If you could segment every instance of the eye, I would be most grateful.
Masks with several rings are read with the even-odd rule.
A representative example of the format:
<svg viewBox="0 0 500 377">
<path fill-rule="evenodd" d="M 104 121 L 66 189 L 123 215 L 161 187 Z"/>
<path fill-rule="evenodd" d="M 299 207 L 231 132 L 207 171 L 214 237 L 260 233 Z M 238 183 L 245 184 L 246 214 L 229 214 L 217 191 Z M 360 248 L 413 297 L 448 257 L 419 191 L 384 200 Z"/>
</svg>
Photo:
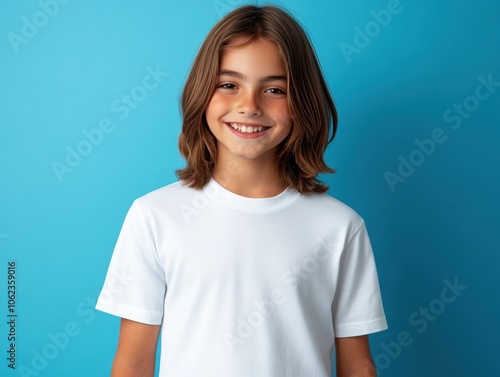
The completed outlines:
<svg viewBox="0 0 500 377">
<path fill-rule="evenodd" d="M 218 88 L 224 89 L 233 90 L 237 88 L 236 85 L 229 83 L 223 83 L 218 85 Z"/>
<path fill-rule="evenodd" d="M 269 88 L 271 89 L 267 89 L 266 92 L 268 92 L 272 94 L 281 95 L 286 95 L 286 92 L 283 90 L 279 88 Z"/>
</svg>

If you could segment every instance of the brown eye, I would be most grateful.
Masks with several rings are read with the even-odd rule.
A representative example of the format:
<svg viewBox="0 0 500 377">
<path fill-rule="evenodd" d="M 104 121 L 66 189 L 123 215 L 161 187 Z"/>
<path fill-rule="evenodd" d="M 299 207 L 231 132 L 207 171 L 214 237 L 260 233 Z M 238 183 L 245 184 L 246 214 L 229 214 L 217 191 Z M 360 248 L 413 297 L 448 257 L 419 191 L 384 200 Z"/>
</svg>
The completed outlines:
<svg viewBox="0 0 500 377">
<path fill-rule="evenodd" d="M 267 92 L 268 92 L 272 94 L 278 94 L 276 95 L 286 94 L 286 92 L 279 88 L 271 88 L 266 91 Z"/>
<path fill-rule="evenodd" d="M 234 84 L 228 83 L 223 83 L 218 86 L 218 88 L 225 89 L 233 90 L 237 88 L 236 87 Z"/>
</svg>

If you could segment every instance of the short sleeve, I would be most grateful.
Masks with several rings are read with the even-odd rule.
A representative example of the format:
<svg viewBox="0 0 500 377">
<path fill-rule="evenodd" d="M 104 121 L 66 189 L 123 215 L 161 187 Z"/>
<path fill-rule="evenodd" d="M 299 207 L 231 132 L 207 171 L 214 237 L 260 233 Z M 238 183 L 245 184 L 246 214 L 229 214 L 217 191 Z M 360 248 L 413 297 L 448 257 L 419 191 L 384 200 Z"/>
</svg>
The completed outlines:
<svg viewBox="0 0 500 377">
<path fill-rule="evenodd" d="M 340 259 L 339 274 L 335 296 L 332 305 L 332 321 L 336 337 L 345 337 L 358 336 L 380 331 L 387 329 L 387 324 L 383 308 L 375 262 L 372 249 L 364 221 L 345 246 L 343 253 Z"/>
<path fill-rule="evenodd" d="M 154 239 L 153 225 L 144 214 L 136 200 L 128 211 L 118 238 L 107 273 L 104 284 L 96 305 L 96 309 L 117 316 L 146 324 L 157 325 L 161 324 L 163 316 L 163 308 L 166 290 L 166 281 L 164 272 L 157 254 Z"/>
</svg>

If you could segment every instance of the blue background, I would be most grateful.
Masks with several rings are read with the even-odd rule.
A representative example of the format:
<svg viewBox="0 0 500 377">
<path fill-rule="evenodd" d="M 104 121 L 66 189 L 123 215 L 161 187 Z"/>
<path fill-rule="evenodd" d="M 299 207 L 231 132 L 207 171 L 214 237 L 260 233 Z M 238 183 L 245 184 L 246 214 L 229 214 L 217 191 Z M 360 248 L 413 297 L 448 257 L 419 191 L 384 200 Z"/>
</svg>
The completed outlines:
<svg viewBox="0 0 500 377">
<path fill-rule="evenodd" d="M 208 30 L 228 11 L 246 2 L 234 0 L 206 1 L 70 1 L 55 8 L 51 0 L 1 3 L 0 8 L 0 293 L 1 376 L 108 376 L 117 341 L 119 319 L 93 310 L 122 221 L 133 199 L 175 180 L 174 170 L 184 165 L 177 149 L 180 121 L 178 100 L 190 65 Z M 289 0 L 281 2 L 304 26 L 313 41 L 339 111 L 339 132 L 327 152 L 327 162 L 339 172 L 324 179 L 331 185 L 330 193 L 355 209 L 365 218 L 375 251 L 386 312 L 391 329 L 371 336 L 372 352 L 381 376 L 500 376 L 498 360 L 500 239 L 498 227 L 500 87 L 492 87 L 487 99 L 472 100 L 481 78 L 500 81 L 499 25 L 500 5 L 495 1 L 427 1 L 423 0 L 334 2 Z M 7 264 L 11 259 L 17 262 L 17 372 L 7 368 Z M 86 138 L 82 132 L 97 128 L 103 118 L 110 118 L 114 128 L 101 139 L 73 169 L 57 176 L 52 163 L 66 164 L 67 146 L 74 148 Z M 472 108 L 456 130 L 443 117 L 446 111 L 465 101 Z M 114 111 L 111 104 L 132 91 L 146 97 L 127 113 Z M 427 140 L 440 127 L 448 138 L 425 155 L 419 151 L 414 139 Z M 166 73 L 155 89 L 146 92 L 136 88 L 148 73 L 148 66 Z M 397 174 L 402 158 L 408 160 L 412 154 L 415 167 L 391 187 L 386 178 L 387 172 Z M 442 303 L 441 291 L 456 280 L 464 288 L 452 303 Z M 392 6 L 396 11 L 384 25 L 376 24 L 374 13 Z M 13 32 L 22 38 L 25 23 L 36 22 L 40 27 L 24 30 L 30 37 L 20 44 L 12 43 Z M 398 346 L 394 345 L 402 333 L 412 340 Z M 358 50 L 350 55 L 341 50 L 348 44 Z M 418 311 L 428 307 L 432 316 L 427 319 Z M 360 38 L 359 29 L 372 36 Z M 45 351 L 51 359 L 37 357 Z"/>
</svg>

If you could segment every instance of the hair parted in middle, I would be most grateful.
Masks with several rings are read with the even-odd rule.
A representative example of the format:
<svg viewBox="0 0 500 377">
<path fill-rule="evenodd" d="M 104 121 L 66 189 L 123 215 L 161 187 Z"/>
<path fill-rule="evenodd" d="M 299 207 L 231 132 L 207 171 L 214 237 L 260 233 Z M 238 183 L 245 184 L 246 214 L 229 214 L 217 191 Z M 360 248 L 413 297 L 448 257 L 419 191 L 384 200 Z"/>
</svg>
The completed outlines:
<svg viewBox="0 0 500 377">
<path fill-rule="evenodd" d="M 211 178 L 217 158 L 217 142 L 206 121 L 205 112 L 209 104 L 218 81 L 220 63 L 225 51 L 236 38 L 247 38 L 245 45 L 261 38 L 271 41 L 277 46 L 280 58 L 287 76 L 287 95 L 289 110 L 292 117 L 292 128 L 289 134 L 278 147 L 276 169 L 281 184 L 286 187 L 291 186 L 301 193 L 314 192 L 324 192 L 329 188 L 316 177 L 321 172 L 335 173 L 335 171 L 327 166 L 323 156 L 327 146 L 334 138 L 337 128 L 337 112 L 324 78 L 313 47 L 304 31 L 297 21 L 285 11 L 275 6 L 260 6 L 247 5 L 236 9 L 219 21 L 209 33 L 196 56 L 182 94 L 181 107 L 183 122 L 179 142 L 180 153 L 187 159 L 187 167 L 176 171 L 177 175 L 184 183 L 193 188 L 202 189 Z"/>
</svg>

